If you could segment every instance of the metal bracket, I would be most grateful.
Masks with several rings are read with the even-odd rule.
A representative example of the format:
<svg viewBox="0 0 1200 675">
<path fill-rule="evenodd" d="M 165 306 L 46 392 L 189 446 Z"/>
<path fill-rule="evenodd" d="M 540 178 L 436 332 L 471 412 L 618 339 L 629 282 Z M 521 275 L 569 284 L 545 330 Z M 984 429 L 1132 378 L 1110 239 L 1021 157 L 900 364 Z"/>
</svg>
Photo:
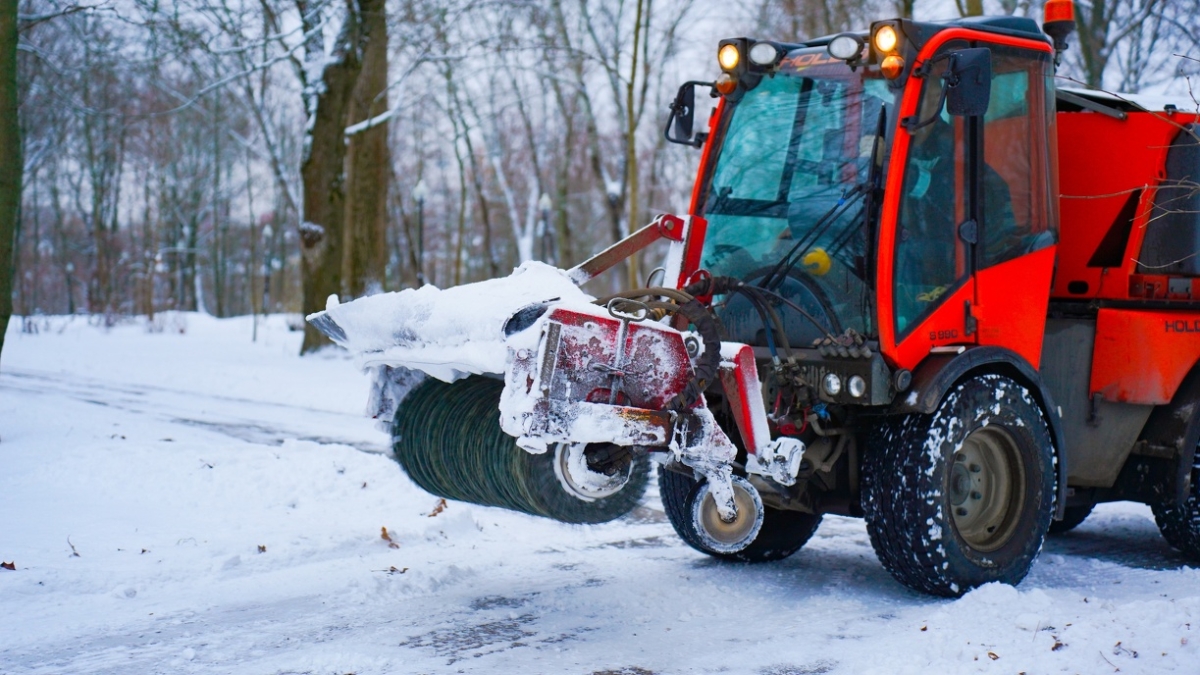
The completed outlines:
<svg viewBox="0 0 1200 675">
<path fill-rule="evenodd" d="M 798 439 L 785 437 L 781 437 L 770 442 L 756 454 L 752 454 L 747 457 L 746 471 L 767 477 L 782 485 L 790 486 L 795 484 L 806 447 L 804 443 Z"/>
</svg>

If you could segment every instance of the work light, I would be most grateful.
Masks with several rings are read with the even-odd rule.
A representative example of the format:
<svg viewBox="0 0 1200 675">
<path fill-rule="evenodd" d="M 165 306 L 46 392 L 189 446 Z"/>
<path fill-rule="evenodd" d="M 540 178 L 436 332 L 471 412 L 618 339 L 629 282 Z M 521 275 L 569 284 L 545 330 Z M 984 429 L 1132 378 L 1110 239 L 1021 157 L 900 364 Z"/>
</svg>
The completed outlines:
<svg viewBox="0 0 1200 675">
<path fill-rule="evenodd" d="M 734 70 L 740 62 L 741 58 L 740 52 L 738 48 L 735 44 L 725 44 L 720 49 L 718 53 L 718 60 L 720 65 L 723 70 L 730 71 Z"/>
</svg>

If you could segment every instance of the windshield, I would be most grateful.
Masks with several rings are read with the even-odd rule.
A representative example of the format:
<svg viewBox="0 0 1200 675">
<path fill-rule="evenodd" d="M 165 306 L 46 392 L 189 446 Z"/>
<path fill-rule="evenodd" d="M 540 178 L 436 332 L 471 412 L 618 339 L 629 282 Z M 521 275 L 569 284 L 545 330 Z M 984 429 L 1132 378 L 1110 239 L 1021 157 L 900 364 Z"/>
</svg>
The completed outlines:
<svg viewBox="0 0 1200 675">
<path fill-rule="evenodd" d="M 894 107 L 894 97 L 885 80 L 871 79 L 862 67 L 855 73 L 844 62 L 828 57 L 823 49 L 793 50 L 776 75 L 764 77 L 758 86 L 748 92 L 726 113 L 718 160 L 710 176 L 703 212 L 708 224 L 701 265 L 717 276 L 732 276 L 782 294 L 822 320 L 824 330 L 839 332 L 848 328 L 870 335 L 866 219 L 870 177 L 870 162 L 879 130 Z M 808 346 L 811 336 L 824 334 L 808 320 L 794 316 L 786 330 L 794 346 Z M 736 338 L 758 344 L 763 342 L 743 332 Z"/>
</svg>

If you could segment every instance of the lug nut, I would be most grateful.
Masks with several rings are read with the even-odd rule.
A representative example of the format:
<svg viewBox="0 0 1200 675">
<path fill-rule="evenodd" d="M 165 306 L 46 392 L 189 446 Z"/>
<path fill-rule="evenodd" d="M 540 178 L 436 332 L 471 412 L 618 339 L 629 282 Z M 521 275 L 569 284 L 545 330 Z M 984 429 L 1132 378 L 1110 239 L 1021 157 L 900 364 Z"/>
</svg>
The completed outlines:
<svg viewBox="0 0 1200 675">
<path fill-rule="evenodd" d="M 964 508 L 960 507 L 958 507 L 955 512 L 957 516 L 964 517 L 968 515 L 968 511 Z"/>
<path fill-rule="evenodd" d="M 974 500 L 978 500 L 982 499 L 982 497 L 981 493 L 977 491 L 973 491 L 970 496 Z"/>
<path fill-rule="evenodd" d="M 969 470 L 973 473 L 979 473 L 982 471 L 982 467 L 977 464 L 972 464 L 969 466 Z"/>
</svg>

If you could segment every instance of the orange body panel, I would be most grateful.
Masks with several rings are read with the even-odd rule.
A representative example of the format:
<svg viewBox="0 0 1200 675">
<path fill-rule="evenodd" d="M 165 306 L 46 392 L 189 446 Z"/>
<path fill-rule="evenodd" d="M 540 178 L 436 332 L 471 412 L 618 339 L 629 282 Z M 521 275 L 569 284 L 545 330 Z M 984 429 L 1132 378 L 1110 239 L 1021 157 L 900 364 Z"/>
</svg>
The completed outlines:
<svg viewBox="0 0 1200 675">
<path fill-rule="evenodd" d="M 1048 289 L 1053 275 L 1056 247 L 1052 246 L 977 272 L 977 289 L 978 305 L 972 310 L 977 319 L 978 341 L 980 345 L 1003 346 L 1019 354 L 1035 368 L 1039 368 L 1044 334 L 1044 319 L 1049 301 Z"/>
<path fill-rule="evenodd" d="M 969 279 L 947 296 L 944 302 L 940 305 L 927 317 L 915 326 L 903 341 L 895 347 L 891 355 L 898 367 L 912 369 L 928 356 L 932 348 L 941 346 L 974 344 L 976 334 L 966 335 L 966 303 L 973 303 L 975 295 L 975 279 Z"/>
<path fill-rule="evenodd" d="M 1189 121 L 1181 115 L 1169 120 L 1163 113 L 1129 113 L 1125 121 L 1092 112 L 1058 113 L 1060 195 L 1060 239 L 1059 266 L 1052 293 L 1054 298 L 1069 299 L 1095 298 L 1129 299 L 1130 276 L 1134 271 L 1153 197 L 1153 189 L 1162 179 L 1167 148 L 1179 129 L 1177 125 Z M 1097 255 L 1103 241 L 1114 227 L 1129 227 L 1129 223 L 1117 223 L 1131 199 L 1135 200 L 1132 227 L 1125 242 L 1115 266 L 1102 266 Z"/>
<path fill-rule="evenodd" d="M 1089 392 L 1093 395 L 1100 394 L 1105 400 L 1141 404 L 1164 404 L 1169 402 L 1184 378 L 1200 358 L 1200 312 L 1106 309 L 1101 309 L 1098 314 Z"/>
</svg>

